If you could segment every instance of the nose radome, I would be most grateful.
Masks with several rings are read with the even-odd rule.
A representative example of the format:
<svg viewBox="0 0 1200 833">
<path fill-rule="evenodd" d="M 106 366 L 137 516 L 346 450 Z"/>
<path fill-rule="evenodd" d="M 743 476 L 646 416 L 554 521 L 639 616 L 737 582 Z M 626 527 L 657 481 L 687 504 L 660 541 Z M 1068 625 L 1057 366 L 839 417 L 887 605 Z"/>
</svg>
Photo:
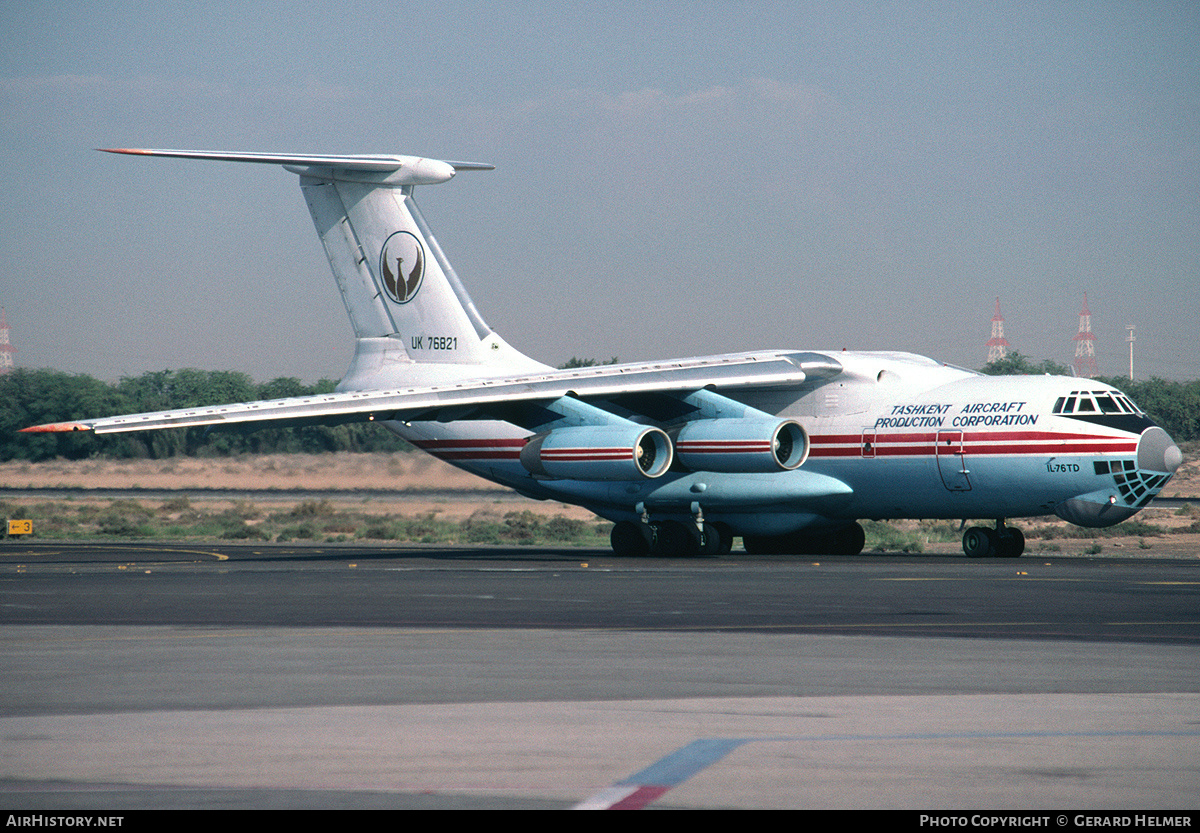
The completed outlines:
<svg viewBox="0 0 1200 833">
<path fill-rule="evenodd" d="M 1166 431 L 1158 427 L 1151 427 L 1142 433 L 1137 449 L 1137 464 L 1139 469 L 1151 471 L 1173 473 L 1178 469 L 1182 461 L 1182 453 Z"/>
</svg>

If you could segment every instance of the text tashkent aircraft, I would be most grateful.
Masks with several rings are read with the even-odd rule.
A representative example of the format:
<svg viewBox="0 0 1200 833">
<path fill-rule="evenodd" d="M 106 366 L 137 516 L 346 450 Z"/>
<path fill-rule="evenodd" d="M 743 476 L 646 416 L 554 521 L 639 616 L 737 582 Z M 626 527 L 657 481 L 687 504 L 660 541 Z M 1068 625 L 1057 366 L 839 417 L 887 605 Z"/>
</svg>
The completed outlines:
<svg viewBox="0 0 1200 833">
<path fill-rule="evenodd" d="M 349 370 L 334 394 L 83 420 L 23 430 L 118 432 L 189 426 L 378 422 L 432 455 L 533 498 L 576 503 L 615 523 L 611 544 L 619 555 L 727 553 L 738 535 L 750 553 L 859 553 L 865 540 L 859 518 L 995 518 L 995 528 L 967 528 L 962 545 L 968 556 L 1019 557 L 1025 540 L 1005 519 L 1052 514 L 1078 525 L 1104 527 L 1129 518 L 1159 492 L 1181 463 L 1180 449 L 1127 397 L 1109 385 L 1072 377 L 989 377 L 907 353 L 779 350 L 556 371 L 518 352 L 487 327 L 413 201 L 414 186 L 447 182 L 460 170 L 491 170 L 489 165 L 400 156 L 318 156 L 159 150 L 114 150 L 126 154 L 277 164 L 298 176 L 357 338 Z"/>
</svg>

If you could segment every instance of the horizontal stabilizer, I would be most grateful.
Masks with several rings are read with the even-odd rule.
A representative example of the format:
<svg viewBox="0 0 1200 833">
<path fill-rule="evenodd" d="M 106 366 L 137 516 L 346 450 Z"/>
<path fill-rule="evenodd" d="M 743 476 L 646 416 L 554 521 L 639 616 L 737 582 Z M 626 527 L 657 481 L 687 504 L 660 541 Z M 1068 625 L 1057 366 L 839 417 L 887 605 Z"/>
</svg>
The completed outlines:
<svg viewBox="0 0 1200 833">
<path fill-rule="evenodd" d="M 384 174 L 402 173 L 403 180 L 394 184 L 435 184 L 447 181 L 459 171 L 494 170 L 494 165 L 483 163 L 438 160 L 412 156 L 392 155 L 327 155 L 231 152 L 191 150 L 113 148 L 102 148 L 102 152 L 129 155 L 282 165 L 288 169 L 321 168 Z"/>
</svg>

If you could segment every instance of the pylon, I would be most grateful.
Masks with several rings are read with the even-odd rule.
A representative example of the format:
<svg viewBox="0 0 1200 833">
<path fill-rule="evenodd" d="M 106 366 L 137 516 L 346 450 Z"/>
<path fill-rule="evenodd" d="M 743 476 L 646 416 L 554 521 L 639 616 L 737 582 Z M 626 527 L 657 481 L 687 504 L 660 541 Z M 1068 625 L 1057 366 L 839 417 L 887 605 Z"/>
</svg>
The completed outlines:
<svg viewBox="0 0 1200 833">
<path fill-rule="evenodd" d="M 1085 292 L 1083 305 L 1080 315 L 1078 332 L 1073 339 L 1075 343 L 1075 355 L 1073 364 L 1075 375 L 1079 377 L 1092 378 L 1099 375 L 1095 359 L 1095 337 L 1091 330 L 1091 317 L 1087 302 L 1087 296 Z"/>
<path fill-rule="evenodd" d="M 14 365 L 13 353 L 17 352 L 16 348 L 10 343 L 10 332 L 4 308 L 0 306 L 0 375 L 6 374 L 12 370 Z"/>
<path fill-rule="evenodd" d="M 995 313 L 991 321 L 991 338 L 986 345 L 988 347 L 987 362 L 990 363 L 1004 358 L 1011 346 L 1004 336 L 1004 319 L 1000 312 L 999 297 L 995 304 Z"/>
</svg>

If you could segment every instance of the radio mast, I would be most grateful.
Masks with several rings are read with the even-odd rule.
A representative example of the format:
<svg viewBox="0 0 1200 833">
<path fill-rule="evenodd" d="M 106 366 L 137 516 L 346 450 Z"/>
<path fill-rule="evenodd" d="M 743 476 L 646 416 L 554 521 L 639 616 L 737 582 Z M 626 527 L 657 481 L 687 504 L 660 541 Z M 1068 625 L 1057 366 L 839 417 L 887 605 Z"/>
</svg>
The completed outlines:
<svg viewBox="0 0 1200 833">
<path fill-rule="evenodd" d="M 991 338 L 986 344 L 988 349 L 987 358 L 988 363 L 1002 359 L 1007 355 L 1010 345 L 1004 336 L 1004 319 L 1000 311 L 999 299 L 997 296 L 995 304 L 995 313 L 991 321 Z"/>
<path fill-rule="evenodd" d="M 1130 324 L 1125 326 L 1128 332 L 1126 340 L 1129 345 L 1129 378 L 1131 382 L 1133 379 L 1133 346 L 1135 339 L 1134 333 L 1135 325 Z"/>
<path fill-rule="evenodd" d="M 1098 375 L 1098 371 L 1095 359 L 1095 343 L 1096 339 L 1091 329 L 1091 316 L 1087 302 L 1087 296 L 1085 292 L 1083 305 L 1079 319 L 1079 329 L 1077 335 L 1072 339 L 1075 343 L 1075 355 L 1073 365 L 1077 377 L 1092 378 Z"/>
<path fill-rule="evenodd" d="M 6 313 L 3 307 L 0 307 L 0 375 L 7 374 L 13 369 L 14 365 L 13 353 L 17 352 L 16 348 L 10 343 L 10 330 L 6 318 Z"/>
</svg>

